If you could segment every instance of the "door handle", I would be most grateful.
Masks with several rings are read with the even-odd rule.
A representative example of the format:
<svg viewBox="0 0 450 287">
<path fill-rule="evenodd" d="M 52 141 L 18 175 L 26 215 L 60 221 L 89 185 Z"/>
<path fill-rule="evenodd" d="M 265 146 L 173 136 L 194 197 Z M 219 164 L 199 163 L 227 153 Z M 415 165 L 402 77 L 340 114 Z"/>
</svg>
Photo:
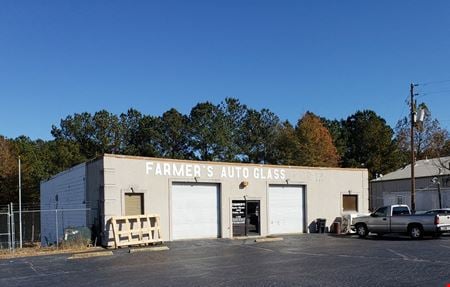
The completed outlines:
<svg viewBox="0 0 450 287">
<path fill-rule="evenodd" d="M 387 219 L 388 218 L 383 218 L 383 221 L 386 221 Z"/>
</svg>

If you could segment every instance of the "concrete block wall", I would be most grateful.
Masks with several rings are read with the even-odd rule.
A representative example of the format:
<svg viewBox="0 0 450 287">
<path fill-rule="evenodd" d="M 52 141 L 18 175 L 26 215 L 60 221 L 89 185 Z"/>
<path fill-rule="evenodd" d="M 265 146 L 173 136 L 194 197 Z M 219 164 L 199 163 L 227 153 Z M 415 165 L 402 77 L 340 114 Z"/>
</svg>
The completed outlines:
<svg viewBox="0 0 450 287">
<path fill-rule="evenodd" d="M 40 191 L 41 193 L 41 244 L 45 245 L 54 243 L 57 239 L 57 233 L 60 240 L 63 236 L 64 228 L 86 226 L 86 211 L 72 209 L 86 209 L 86 164 L 82 163 L 54 176 L 47 181 L 41 183 Z"/>
</svg>

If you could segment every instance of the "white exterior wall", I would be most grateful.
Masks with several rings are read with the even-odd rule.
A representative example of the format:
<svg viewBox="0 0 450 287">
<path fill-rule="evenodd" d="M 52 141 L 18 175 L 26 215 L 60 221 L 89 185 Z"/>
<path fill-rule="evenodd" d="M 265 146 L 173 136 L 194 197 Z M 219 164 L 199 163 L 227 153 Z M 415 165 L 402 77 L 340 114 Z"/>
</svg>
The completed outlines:
<svg viewBox="0 0 450 287">
<path fill-rule="evenodd" d="M 103 163 L 104 189 L 104 203 L 102 215 L 104 219 L 104 234 L 108 235 L 109 227 L 107 223 L 111 216 L 125 215 L 124 194 L 132 191 L 144 194 L 144 212 L 161 214 L 162 234 L 165 240 L 172 240 L 171 219 L 171 189 L 172 183 L 185 182 L 196 183 L 217 183 L 220 187 L 220 238 L 232 238 L 231 200 L 241 200 L 245 197 L 249 200 L 260 200 L 261 214 L 260 218 L 261 236 L 268 235 L 268 214 L 267 193 L 270 185 L 292 185 L 303 186 L 305 190 L 305 231 L 311 225 L 315 224 L 316 218 L 325 218 L 327 227 L 344 214 L 343 209 L 342 197 L 346 194 L 358 195 L 358 213 L 364 213 L 368 211 L 368 173 L 366 169 L 319 168 L 301 167 L 275 166 L 248 164 L 169 160 L 152 158 L 106 155 L 100 159 Z M 249 185 L 242 189 L 241 183 L 246 180 Z M 248 178 L 242 175 L 244 169 L 248 170 Z M 227 170 L 234 170 L 234 176 L 230 176 Z M 173 164 L 178 168 L 178 173 L 173 171 Z M 170 166 L 171 171 L 165 170 L 165 166 Z M 278 170 L 278 176 L 274 175 L 274 170 Z M 236 174 L 240 170 L 240 177 Z M 104 238 L 103 245 L 107 243 Z M 269 171 L 273 176 L 268 176 Z M 183 168 L 183 174 L 179 172 Z M 159 165 L 161 169 L 157 171 Z"/>
<path fill-rule="evenodd" d="M 56 243 L 57 233 L 60 240 L 63 236 L 64 228 L 86 226 L 86 186 L 85 182 L 86 172 L 86 164 L 83 163 L 54 176 L 47 181 L 41 183 L 40 189 L 41 205 L 41 244 L 45 245 Z"/>
</svg>

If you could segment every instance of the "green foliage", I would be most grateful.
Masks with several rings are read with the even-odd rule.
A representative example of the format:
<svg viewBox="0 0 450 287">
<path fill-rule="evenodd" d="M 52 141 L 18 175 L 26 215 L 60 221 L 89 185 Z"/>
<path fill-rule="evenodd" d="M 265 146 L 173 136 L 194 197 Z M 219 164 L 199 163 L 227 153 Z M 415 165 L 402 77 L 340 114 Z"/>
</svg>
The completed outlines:
<svg viewBox="0 0 450 287">
<path fill-rule="evenodd" d="M 401 166 L 401 158 L 396 144 L 393 139 L 394 131 L 386 124 L 385 120 L 378 116 L 374 111 L 365 110 L 359 111 L 347 118 L 344 125 L 347 141 L 347 149 L 344 155 L 343 163 L 344 167 L 366 167 L 369 171 L 369 175 L 373 178 L 377 174 L 384 174 Z"/>
<path fill-rule="evenodd" d="M 277 143 L 277 139 L 280 133 L 282 126 L 278 117 L 272 112 L 267 109 L 263 109 L 260 111 L 249 109 L 243 119 L 242 128 L 242 145 L 243 161 L 254 163 L 267 163 L 276 164 L 278 161 L 278 152 L 276 148 Z"/>
<path fill-rule="evenodd" d="M 446 143 L 449 139 L 449 135 L 448 131 L 442 128 L 438 120 L 432 118 L 431 113 L 428 109 L 424 120 L 420 125 L 415 125 L 414 132 L 414 139 L 415 153 L 418 160 L 427 158 L 432 158 L 444 156 L 448 154 L 445 147 Z M 396 126 L 396 137 L 397 145 L 402 154 L 405 162 L 409 162 L 410 152 L 411 151 L 410 130 L 411 122 L 409 118 L 405 117 L 399 121 Z"/>
<path fill-rule="evenodd" d="M 139 123 L 138 129 L 135 134 L 136 139 L 137 155 L 143 156 L 158 157 L 162 156 L 161 150 L 160 143 L 163 139 L 158 129 L 160 125 L 160 119 L 157 117 L 145 115 L 142 118 Z"/>
<path fill-rule="evenodd" d="M 24 202 L 37 202 L 39 198 L 39 183 L 55 174 L 87 160 L 92 159 L 106 153 L 117 153 L 130 155 L 217 161 L 263 163 L 291 165 L 322 166 L 368 167 L 371 178 L 377 173 L 388 173 L 408 161 L 409 138 L 408 119 L 398 123 L 396 137 L 393 141 L 393 131 L 382 118 L 372 111 L 359 111 L 344 120 L 327 120 L 308 112 L 300 119 L 295 127 L 287 121 L 281 122 L 277 115 L 267 109 L 257 110 L 250 108 L 233 98 L 227 98 L 218 105 L 207 102 L 199 103 L 193 107 L 187 116 L 174 109 L 170 109 L 160 116 L 145 115 L 133 108 L 118 116 L 105 110 L 94 113 L 76 113 L 61 120 L 59 126 L 52 126 L 51 132 L 55 139 L 50 141 L 32 140 L 25 136 L 9 139 L 0 136 L 0 204 L 5 204 L 11 201 L 17 202 L 18 173 L 17 168 L 17 160 L 20 155 L 22 162 L 22 170 Z M 416 137 L 419 157 L 450 155 L 448 132 L 440 127 L 436 120 L 427 119 L 422 128 L 416 131 Z"/>
<path fill-rule="evenodd" d="M 80 149 L 80 145 L 76 142 L 69 141 L 65 140 L 53 140 L 45 143 L 40 152 L 45 158 L 47 166 L 47 177 L 70 168 L 77 164 L 82 163 L 88 159 L 81 153 Z M 42 179 L 46 179 L 45 177 Z"/>
<path fill-rule="evenodd" d="M 332 138 L 334 146 L 336 147 L 337 153 L 340 159 L 343 159 L 344 156 L 347 148 L 347 141 L 345 129 L 345 121 L 343 120 L 331 120 L 324 118 L 320 118 L 325 127 L 327 128 Z"/>
<path fill-rule="evenodd" d="M 441 152 L 441 156 L 447 157 L 445 156 L 450 156 L 450 139 L 448 139 L 445 143 L 443 147 Z"/>
<path fill-rule="evenodd" d="M 277 164 L 290 165 L 298 165 L 298 156 L 297 154 L 300 148 L 298 137 L 296 135 L 294 127 L 287 121 L 286 121 L 281 124 L 278 136 L 275 143 L 275 148 L 278 152 L 278 159 Z"/>
<path fill-rule="evenodd" d="M 245 136 L 244 121 L 248 113 L 248 109 L 246 105 L 242 105 L 237 99 L 231 98 L 226 98 L 224 102 L 219 105 L 219 108 L 224 115 L 225 127 L 227 130 L 227 134 L 228 140 L 226 141 L 227 145 L 224 146 L 223 159 L 230 162 L 235 161 L 240 161 L 244 155 L 242 147 L 245 142 Z"/>
<path fill-rule="evenodd" d="M 140 155 L 140 147 L 143 140 L 139 137 L 141 129 L 141 125 L 143 120 L 143 115 L 138 111 L 134 109 L 129 109 L 126 114 L 122 113 L 120 116 L 120 126 L 122 133 L 121 152 L 126 155 Z"/>
<path fill-rule="evenodd" d="M 159 119 L 158 129 L 157 130 L 159 134 L 159 144 L 161 151 L 161 156 L 168 158 L 181 159 L 188 159 L 192 157 L 191 152 L 189 147 L 188 124 L 188 117 L 182 114 L 173 108 L 166 112 Z"/>
<path fill-rule="evenodd" d="M 12 142 L 4 137 L 0 135 L 0 204 L 7 204 L 12 201 L 14 201 L 17 188 L 18 184 L 18 174 L 17 170 L 18 160 L 17 155 Z"/>
<path fill-rule="evenodd" d="M 52 126 L 51 132 L 53 136 L 56 140 L 64 140 L 78 143 L 80 147 L 82 154 L 89 158 L 95 158 L 100 152 L 96 150 L 95 137 L 95 129 L 92 116 L 90 113 L 85 112 L 77 115 L 77 113 L 72 116 L 68 116 L 60 121 L 60 127 Z"/>
<path fill-rule="evenodd" d="M 189 141 L 194 157 L 199 160 L 214 161 L 224 160 L 225 156 L 225 148 L 223 147 L 230 145 L 231 139 L 229 127 L 226 126 L 225 115 L 221 109 L 209 102 L 200 103 L 193 107 L 189 116 Z"/>
</svg>

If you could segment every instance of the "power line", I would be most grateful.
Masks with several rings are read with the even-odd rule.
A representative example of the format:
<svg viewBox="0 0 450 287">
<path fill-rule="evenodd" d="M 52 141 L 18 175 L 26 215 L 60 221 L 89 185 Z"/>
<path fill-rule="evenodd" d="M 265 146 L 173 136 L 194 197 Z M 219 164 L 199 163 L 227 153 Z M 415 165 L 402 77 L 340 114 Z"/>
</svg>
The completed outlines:
<svg viewBox="0 0 450 287">
<path fill-rule="evenodd" d="M 446 93 L 450 93 L 450 89 L 445 89 L 447 90 L 442 90 L 427 92 L 421 93 L 423 96 L 431 94 L 435 94 Z"/>
<path fill-rule="evenodd" d="M 405 105 L 403 107 L 399 118 L 397 122 L 401 121 L 402 119 L 403 121 L 405 111 L 406 109 L 409 105 L 409 100 L 408 102 L 409 96 L 409 95 L 405 97 L 404 101 Z"/>
<path fill-rule="evenodd" d="M 445 83 L 450 82 L 450 79 L 446 80 L 432 81 L 423 83 L 419 83 L 419 86 L 424 86 L 428 85 L 433 84 Z"/>
</svg>

